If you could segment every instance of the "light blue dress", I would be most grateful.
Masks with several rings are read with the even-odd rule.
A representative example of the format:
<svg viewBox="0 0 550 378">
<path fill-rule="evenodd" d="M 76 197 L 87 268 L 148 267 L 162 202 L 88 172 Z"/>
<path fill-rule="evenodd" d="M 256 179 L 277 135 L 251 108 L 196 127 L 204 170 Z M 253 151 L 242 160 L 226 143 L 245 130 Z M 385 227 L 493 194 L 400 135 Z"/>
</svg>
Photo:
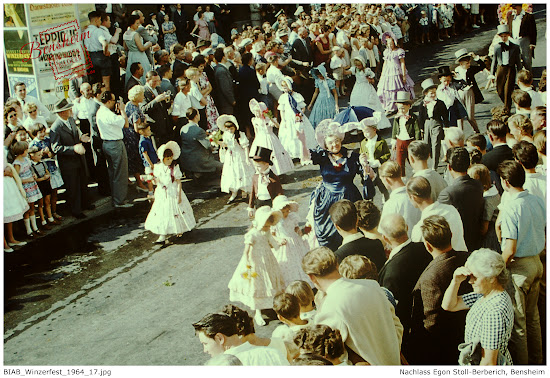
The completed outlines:
<svg viewBox="0 0 550 378">
<path fill-rule="evenodd" d="M 124 33 L 123 40 L 125 41 L 128 48 L 127 63 L 127 67 L 125 79 L 125 85 L 131 76 L 130 68 L 133 62 L 140 62 L 144 70 L 144 74 L 140 80 L 143 86 L 145 83 L 145 73 L 151 71 L 151 66 L 146 54 L 139 50 L 134 40 L 134 36 L 136 32 L 129 29 L 128 31 Z M 142 38 L 142 44 L 144 43 Z"/>
<path fill-rule="evenodd" d="M 336 106 L 332 90 L 335 89 L 335 81 L 332 79 L 327 77 L 325 68 L 321 66 L 317 67 L 317 68 L 321 74 L 325 77 L 325 80 L 320 80 L 315 75 L 315 87 L 319 89 L 319 93 L 314 104 L 313 108 L 309 117 L 310 122 L 314 129 L 323 119 L 332 119 L 336 114 L 335 106 Z"/>
</svg>

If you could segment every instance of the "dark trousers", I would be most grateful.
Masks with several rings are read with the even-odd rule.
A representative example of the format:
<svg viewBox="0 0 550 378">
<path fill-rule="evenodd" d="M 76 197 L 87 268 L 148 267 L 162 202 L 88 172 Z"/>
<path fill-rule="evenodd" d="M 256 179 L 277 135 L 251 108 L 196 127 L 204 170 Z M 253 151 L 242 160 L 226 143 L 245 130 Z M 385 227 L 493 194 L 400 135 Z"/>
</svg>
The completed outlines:
<svg viewBox="0 0 550 378">
<path fill-rule="evenodd" d="M 409 145 L 414 139 L 407 140 L 405 141 L 398 139 L 396 139 L 396 160 L 399 165 L 400 165 L 401 169 L 401 176 L 404 177 L 405 175 L 405 164 L 408 157 L 408 147 Z"/>
<path fill-rule="evenodd" d="M 102 150 L 98 151 L 100 152 L 96 152 L 97 158 L 94 170 L 94 174 L 96 181 L 98 185 L 98 193 L 104 196 L 109 196 L 111 193 L 111 191 L 107 166 L 107 162 Z"/>
<path fill-rule="evenodd" d="M 83 144 L 86 150 L 85 155 L 86 164 L 91 177 L 94 180 L 96 180 L 95 174 L 94 163 L 92 148 L 91 144 Z M 86 134 L 90 135 L 90 124 L 88 119 L 78 119 L 78 126 L 82 133 L 82 134 Z"/>
<path fill-rule="evenodd" d="M 111 63 L 111 67 L 112 73 L 110 79 L 110 88 L 113 93 L 118 97 L 123 97 L 127 94 L 124 89 L 124 84 L 121 80 L 120 71 L 120 65 L 118 60 L 119 58 L 118 54 L 114 54 L 109 57 Z"/>
<path fill-rule="evenodd" d="M 510 110 L 512 103 L 511 96 L 514 89 L 516 74 L 515 68 L 510 66 L 498 66 L 496 72 L 496 86 L 497 92 L 500 98 L 504 103 L 505 107 Z"/>
<path fill-rule="evenodd" d="M 384 197 L 385 200 L 387 201 L 389 198 L 389 193 L 386 187 L 385 187 L 378 174 L 378 168 L 374 169 L 377 175 L 373 183 L 380 191 Z"/>
<path fill-rule="evenodd" d="M 425 123 L 424 128 L 424 142 L 431 146 L 431 154 L 433 161 L 433 169 L 436 170 L 439 164 L 441 151 L 441 143 L 444 138 L 444 131 L 442 126 L 436 121 L 432 119 L 428 119 Z"/>
<path fill-rule="evenodd" d="M 66 190 L 66 198 L 72 214 L 75 215 L 82 213 L 83 208 L 85 208 L 89 205 L 87 193 L 87 178 L 85 172 L 85 167 L 81 166 L 80 168 L 68 168 L 61 164 L 60 165 L 60 171 L 64 182 L 64 186 Z"/>
</svg>

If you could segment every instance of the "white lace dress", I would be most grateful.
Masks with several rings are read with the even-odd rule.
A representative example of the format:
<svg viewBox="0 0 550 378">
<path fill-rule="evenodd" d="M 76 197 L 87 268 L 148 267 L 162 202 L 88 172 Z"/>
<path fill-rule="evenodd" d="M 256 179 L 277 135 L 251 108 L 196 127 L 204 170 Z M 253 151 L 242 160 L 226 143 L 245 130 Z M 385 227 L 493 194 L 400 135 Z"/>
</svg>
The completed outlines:
<svg viewBox="0 0 550 378">
<path fill-rule="evenodd" d="M 294 169 L 294 165 L 290 156 L 277 137 L 273 132 L 273 122 L 267 118 L 261 118 L 255 117 L 251 119 L 255 132 L 255 137 L 249 153 L 253 154 L 257 147 L 263 147 L 272 150 L 273 172 L 278 176 L 289 172 Z"/>
<path fill-rule="evenodd" d="M 270 232 L 266 232 L 253 228 L 245 234 L 244 243 L 250 246 L 250 250 L 248 254 L 244 253 L 243 254 L 228 285 L 230 292 L 230 301 L 235 302 L 240 302 L 247 306 L 253 310 L 260 309 L 268 309 L 273 307 L 273 297 L 285 290 L 284 280 L 278 263 L 270 248 L 277 245 Z"/>
<path fill-rule="evenodd" d="M 294 229 L 299 226 L 299 217 L 294 213 L 290 213 L 287 218 L 281 219 L 273 228 L 277 237 L 286 240 L 286 244 L 282 245 L 278 248 L 273 250 L 273 253 L 278 262 L 281 269 L 286 286 L 297 280 L 302 280 L 313 286 L 313 284 L 309 278 L 304 272 L 301 265 L 302 259 L 310 249 L 308 244 Z"/>
<path fill-rule="evenodd" d="M 287 93 L 283 93 L 279 99 L 279 104 L 278 108 L 281 115 L 281 120 L 279 132 L 279 138 L 281 143 L 292 158 L 297 158 L 304 159 L 304 152 L 310 149 L 314 149 L 317 145 L 315 138 L 315 132 L 309 120 L 302 111 L 306 105 L 303 97 L 300 93 L 292 92 L 292 94 Z M 297 107 L 299 111 L 299 121 L 291 105 L 289 95 L 297 102 Z M 302 143 L 297 135 L 303 131 L 305 138 L 305 149 L 303 148 Z"/>
<path fill-rule="evenodd" d="M 145 222 L 145 229 L 159 235 L 165 235 L 180 234 L 192 230 L 196 225 L 192 208 L 183 190 L 181 192 L 181 203 L 178 204 L 178 184 L 176 180 L 182 179 L 182 174 L 178 165 L 172 168 L 160 162 L 154 165 L 153 173 L 157 181 L 157 186 L 154 194 L 155 198 L 154 202 Z M 173 175 L 174 181 L 171 179 Z"/>
<path fill-rule="evenodd" d="M 246 136 L 243 132 L 239 132 L 239 137 L 238 142 L 234 134 L 228 132 L 224 132 L 223 139 L 227 146 L 224 156 L 224 164 L 221 179 L 221 191 L 225 193 L 235 192 L 239 190 L 250 193 L 252 185 L 252 178 L 254 174 L 254 169 L 246 153 L 245 149 L 249 146 L 249 142 Z"/>
</svg>

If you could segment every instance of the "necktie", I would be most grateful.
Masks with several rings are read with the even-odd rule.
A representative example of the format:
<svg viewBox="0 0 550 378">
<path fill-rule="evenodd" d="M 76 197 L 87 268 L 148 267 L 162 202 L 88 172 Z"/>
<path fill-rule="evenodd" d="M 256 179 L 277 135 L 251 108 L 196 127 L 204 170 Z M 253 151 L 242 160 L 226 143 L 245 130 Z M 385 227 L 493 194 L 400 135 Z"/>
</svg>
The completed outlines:
<svg viewBox="0 0 550 378">
<path fill-rule="evenodd" d="M 502 50 L 503 51 L 509 51 L 510 49 L 509 45 L 505 44 L 507 43 L 501 42 L 500 43 Z"/>
</svg>

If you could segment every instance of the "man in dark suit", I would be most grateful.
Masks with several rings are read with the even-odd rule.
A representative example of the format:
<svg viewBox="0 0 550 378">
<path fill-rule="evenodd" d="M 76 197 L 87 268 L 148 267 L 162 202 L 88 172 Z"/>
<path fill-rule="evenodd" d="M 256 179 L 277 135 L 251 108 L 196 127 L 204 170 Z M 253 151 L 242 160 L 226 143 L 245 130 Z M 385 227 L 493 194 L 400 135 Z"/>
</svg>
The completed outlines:
<svg viewBox="0 0 550 378">
<path fill-rule="evenodd" d="M 376 266 L 379 272 L 381 270 L 386 260 L 384 248 L 380 240 L 367 239 L 357 228 L 357 211 L 354 205 L 351 201 L 343 199 L 335 203 L 330 207 L 329 212 L 331 219 L 335 226 L 337 231 L 343 238 L 342 244 L 335 254 L 339 263 L 346 257 L 352 255 L 361 255 L 370 259 Z"/>
<path fill-rule="evenodd" d="M 233 79 L 226 65 L 227 63 L 227 59 L 222 48 L 217 48 L 214 54 L 214 58 L 217 64 L 215 68 L 215 79 L 217 91 L 216 101 L 217 100 L 216 105 L 220 114 L 234 114 L 234 108 L 236 105 L 236 100 L 233 85 Z"/>
<path fill-rule="evenodd" d="M 171 20 L 173 21 L 176 28 L 176 35 L 179 43 L 184 44 L 190 39 L 190 34 L 188 33 L 189 21 L 186 13 L 181 4 L 176 4 L 176 10 L 173 12 Z"/>
<path fill-rule="evenodd" d="M 402 351 L 408 362 L 413 365 L 456 365 L 458 360 L 458 346 L 464 339 L 464 334 L 466 311 L 454 312 L 447 312 L 441 308 L 443 296 L 453 277 L 454 271 L 465 264 L 469 253 L 454 251 L 451 245 L 451 231 L 449 225 L 445 219 L 438 215 L 433 215 L 424 219 L 421 228 L 425 247 L 433 258 L 419 278 L 412 292 L 412 305 L 410 326 L 407 342 L 403 344 Z M 467 282 L 463 282 L 459 291 L 460 295 L 471 292 L 471 286 Z"/>
<path fill-rule="evenodd" d="M 309 79 L 309 71 L 313 64 L 313 52 L 311 46 L 311 41 L 308 35 L 310 31 L 305 27 L 300 27 L 298 30 L 298 38 L 293 43 L 291 49 L 291 58 L 292 56 L 291 66 L 305 79 L 300 83 L 296 83 L 296 90 L 304 96 L 306 103 L 310 103 L 313 93 L 314 87 Z"/>
<path fill-rule="evenodd" d="M 172 65 L 173 76 L 172 77 L 172 83 L 175 87 L 176 83 L 176 80 L 181 77 L 184 73 L 191 65 L 187 62 L 186 62 L 185 58 L 188 52 L 185 51 L 183 46 L 178 43 L 173 46 L 173 51 L 175 59 Z"/>
<path fill-rule="evenodd" d="M 253 98 L 258 99 L 259 94 L 258 92 L 260 85 L 255 71 L 253 67 L 253 57 L 251 53 L 243 53 L 242 58 L 243 65 L 239 71 L 239 83 L 238 88 L 239 96 L 238 100 L 239 118 L 239 123 L 245 130 L 248 137 L 253 136 L 254 132 L 251 122 L 252 114 L 249 108 L 249 101 Z"/>
<path fill-rule="evenodd" d="M 447 151 L 448 172 L 453 179 L 452 184 L 448 186 L 440 192 L 438 199 L 440 203 L 454 206 L 458 211 L 463 222 L 465 243 L 469 251 L 473 251 L 481 247 L 482 238 L 481 231 L 481 226 L 484 206 L 483 189 L 481 182 L 470 177 L 467 173 L 470 163 L 470 157 L 468 151 L 463 147 L 453 147 Z"/>
<path fill-rule="evenodd" d="M 533 14 L 525 12 L 522 8 L 522 4 L 513 4 L 512 7 L 514 10 L 508 14 L 508 21 L 507 23 L 510 27 L 511 38 L 519 45 L 522 62 L 525 68 L 530 71 L 532 70 L 532 61 L 534 50 L 536 46 L 537 36 L 537 32 L 535 20 Z"/>
<path fill-rule="evenodd" d="M 90 142 L 90 137 L 86 134 L 82 134 L 78 128 L 74 120 L 70 115 L 72 104 L 69 104 L 65 98 L 55 103 L 54 110 L 58 117 L 51 127 L 50 136 L 53 151 L 57 157 L 59 166 L 66 190 L 67 196 L 67 202 L 70 207 L 72 215 L 80 219 L 85 217 L 82 211 L 84 209 L 92 209 L 95 207 L 89 204 L 87 193 L 87 169 L 84 157 L 85 152 L 85 148 L 82 143 L 86 143 Z"/>
<path fill-rule="evenodd" d="M 141 79 L 144 73 L 144 69 L 140 62 L 135 62 L 131 64 L 130 69 L 131 76 L 126 84 L 125 89 L 125 96 L 127 99 L 127 95 L 129 91 L 133 86 L 138 85 L 142 85 Z"/>
<path fill-rule="evenodd" d="M 506 144 L 506 136 L 509 131 L 508 125 L 499 120 L 492 120 L 487 125 L 487 130 L 489 138 L 493 146 L 492 150 L 483 155 L 481 162 L 483 164 L 488 168 L 491 174 L 491 179 L 501 194 L 504 192 L 501 184 L 500 178 L 497 173 L 497 170 L 500 163 L 506 160 L 514 160 L 512 149 Z"/>
<path fill-rule="evenodd" d="M 421 274 L 432 260 L 431 256 L 427 251 L 423 243 L 415 243 L 410 240 L 407 233 L 408 228 L 404 218 L 399 214 L 390 214 L 382 218 L 378 229 L 382 234 L 386 242 L 392 249 L 388 259 L 382 268 L 379 272 L 379 285 L 391 291 L 397 302 L 395 309 L 396 314 L 399 318 L 404 328 L 403 343 L 408 336 L 408 333 L 411 315 L 412 301 L 412 292 Z"/>
<path fill-rule="evenodd" d="M 154 122 L 151 126 L 157 146 L 159 146 L 174 138 L 172 124 L 167 110 L 170 104 L 165 101 L 170 99 L 170 95 L 164 93 L 160 95 L 157 91 L 161 81 L 160 77 L 156 71 L 149 71 L 146 75 L 146 83 L 144 96 L 145 98 L 145 104 L 141 106 L 141 110 L 151 118 Z"/>
<path fill-rule="evenodd" d="M 512 105 L 511 96 L 514 89 L 517 71 L 521 70 L 522 67 L 519 46 L 509 41 L 510 33 L 509 29 L 507 25 L 499 25 L 497 29 L 497 34 L 501 37 L 502 41 L 495 46 L 493 59 L 490 72 L 493 77 L 496 75 L 496 84 L 497 92 L 501 100 L 503 101 L 506 108 L 510 110 Z"/>
</svg>

